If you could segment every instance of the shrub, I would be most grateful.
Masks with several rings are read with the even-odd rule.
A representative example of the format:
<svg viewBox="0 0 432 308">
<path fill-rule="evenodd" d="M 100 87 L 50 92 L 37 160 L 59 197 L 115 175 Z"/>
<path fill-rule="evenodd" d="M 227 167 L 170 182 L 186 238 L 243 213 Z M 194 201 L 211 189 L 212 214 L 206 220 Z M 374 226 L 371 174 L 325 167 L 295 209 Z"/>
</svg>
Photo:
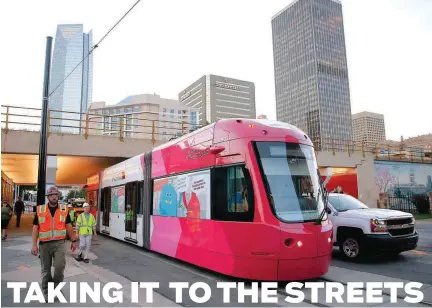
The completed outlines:
<svg viewBox="0 0 432 308">
<path fill-rule="evenodd" d="M 414 195 L 413 198 L 413 202 L 416 207 L 419 214 L 428 214 L 429 212 L 430 207 L 429 198 L 425 195 Z"/>
</svg>

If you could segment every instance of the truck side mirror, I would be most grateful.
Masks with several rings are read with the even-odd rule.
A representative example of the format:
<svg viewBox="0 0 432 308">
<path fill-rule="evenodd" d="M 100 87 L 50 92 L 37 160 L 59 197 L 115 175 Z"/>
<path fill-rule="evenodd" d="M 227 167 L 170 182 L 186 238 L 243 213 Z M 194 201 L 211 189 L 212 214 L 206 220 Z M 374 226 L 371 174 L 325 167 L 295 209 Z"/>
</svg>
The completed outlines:
<svg viewBox="0 0 432 308">
<path fill-rule="evenodd" d="M 330 208 L 327 208 L 326 210 L 327 214 L 331 214 L 332 212 Z"/>
</svg>

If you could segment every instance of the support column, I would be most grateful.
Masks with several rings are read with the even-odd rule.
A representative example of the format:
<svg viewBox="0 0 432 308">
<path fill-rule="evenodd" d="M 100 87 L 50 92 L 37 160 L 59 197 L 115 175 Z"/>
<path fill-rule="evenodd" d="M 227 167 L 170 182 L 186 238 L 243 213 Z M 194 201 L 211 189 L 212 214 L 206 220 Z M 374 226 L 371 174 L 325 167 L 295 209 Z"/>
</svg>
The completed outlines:
<svg viewBox="0 0 432 308">
<path fill-rule="evenodd" d="M 19 185 L 15 185 L 14 197 L 14 201 L 15 203 L 18 198 L 19 194 Z"/>
<path fill-rule="evenodd" d="M 357 166 L 357 172 L 358 194 L 358 199 L 369 207 L 374 208 L 378 207 L 379 202 L 376 200 L 379 200 L 379 192 L 376 186 L 375 175 L 375 168 L 373 156 L 367 154 L 363 162 Z"/>
<path fill-rule="evenodd" d="M 47 160 L 46 179 L 46 183 L 45 194 L 48 188 L 56 185 L 56 181 L 57 163 L 57 156 L 47 156 Z M 49 202 L 48 201 L 47 197 L 45 197 L 45 203 Z"/>
</svg>

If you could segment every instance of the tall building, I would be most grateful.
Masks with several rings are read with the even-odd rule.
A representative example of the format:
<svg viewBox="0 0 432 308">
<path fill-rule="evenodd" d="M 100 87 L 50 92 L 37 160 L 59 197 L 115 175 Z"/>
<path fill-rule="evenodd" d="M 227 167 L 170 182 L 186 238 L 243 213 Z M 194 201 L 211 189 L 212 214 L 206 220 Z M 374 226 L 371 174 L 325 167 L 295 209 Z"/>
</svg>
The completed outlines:
<svg viewBox="0 0 432 308">
<path fill-rule="evenodd" d="M 89 134 L 102 134 L 108 136 L 120 136 L 120 124 L 123 123 L 123 136 L 137 138 L 161 140 L 168 140 L 174 137 L 191 131 L 197 128 L 197 119 L 198 109 L 185 106 L 181 104 L 176 100 L 162 98 L 158 95 L 154 94 L 131 95 L 115 105 L 110 105 L 106 106 L 105 102 L 96 102 L 92 103 L 89 109 L 92 119 L 89 123 Z"/>
<path fill-rule="evenodd" d="M 385 127 L 384 119 L 384 115 L 370 112 L 360 112 L 352 115 L 353 139 L 356 143 L 360 143 L 364 142 L 368 144 L 371 143 L 377 143 L 382 142 L 386 140 Z"/>
<path fill-rule="evenodd" d="M 250 118 L 254 119 L 256 117 L 255 98 L 255 84 L 250 82 L 226 77 L 211 75 L 205 75 L 196 81 L 179 93 L 179 102 L 189 107 L 198 108 L 199 112 L 198 117 L 198 123 L 201 125 L 214 122 L 220 119 L 231 118 Z"/>
<path fill-rule="evenodd" d="M 52 118 L 62 118 L 60 119 L 52 119 L 50 123 L 52 131 L 64 133 L 79 133 L 81 120 L 79 113 L 85 113 L 92 99 L 93 59 L 93 55 L 87 56 L 92 48 L 93 44 L 92 31 L 88 33 L 83 33 L 83 25 L 79 24 L 58 24 L 55 40 L 52 62 L 50 86 L 50 93 L 54 91 L 49 100 L 49 106 Z M 82 60 L 82 63 L 68 76 L 72 71 Z M 56 111 L 66 111 L 75 113 L 61 113 Z"/>
<path fill-rule="evenodd" d="M 352 140 L 352 132 L 351 108 L 343 23 L 341 2 L 335 0 L 296 0 L 272 18 L 272 26 L 277 120 L 293 124 L 308 133 L 309 137 L 317 141 L 327 139 Z"/>
</svg>

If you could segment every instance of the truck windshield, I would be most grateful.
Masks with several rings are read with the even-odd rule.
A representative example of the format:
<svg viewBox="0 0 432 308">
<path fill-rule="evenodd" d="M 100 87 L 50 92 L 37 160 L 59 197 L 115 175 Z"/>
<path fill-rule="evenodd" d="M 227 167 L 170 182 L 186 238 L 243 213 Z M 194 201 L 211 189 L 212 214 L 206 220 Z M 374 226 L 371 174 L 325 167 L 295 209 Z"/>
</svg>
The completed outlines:
<svg viewBox="0 0 432 308">
<path fill-rule="evenodd" d="M 342 212 L 350 210 L 364 209 L 368 209 L 368 207 L 364 204 L 358 200 L 351 196 L 343 194 L 340 194 L 336 195 L 330 194 L 328 198 L 329 203 L 339 212 Z"/>
<path fill-rule="evenodd" d="M 256 149 L 262 170 L 264 183 L 266 187 L 270 203 L 277 217 L 284 222 L 307 222 L 316 221 L 324 208 L 323 194 L 318 177 L 318 168 L 313 149 L 312 147 L 306 145 L 280 142 L 256 142 Z"/>
</svg>

